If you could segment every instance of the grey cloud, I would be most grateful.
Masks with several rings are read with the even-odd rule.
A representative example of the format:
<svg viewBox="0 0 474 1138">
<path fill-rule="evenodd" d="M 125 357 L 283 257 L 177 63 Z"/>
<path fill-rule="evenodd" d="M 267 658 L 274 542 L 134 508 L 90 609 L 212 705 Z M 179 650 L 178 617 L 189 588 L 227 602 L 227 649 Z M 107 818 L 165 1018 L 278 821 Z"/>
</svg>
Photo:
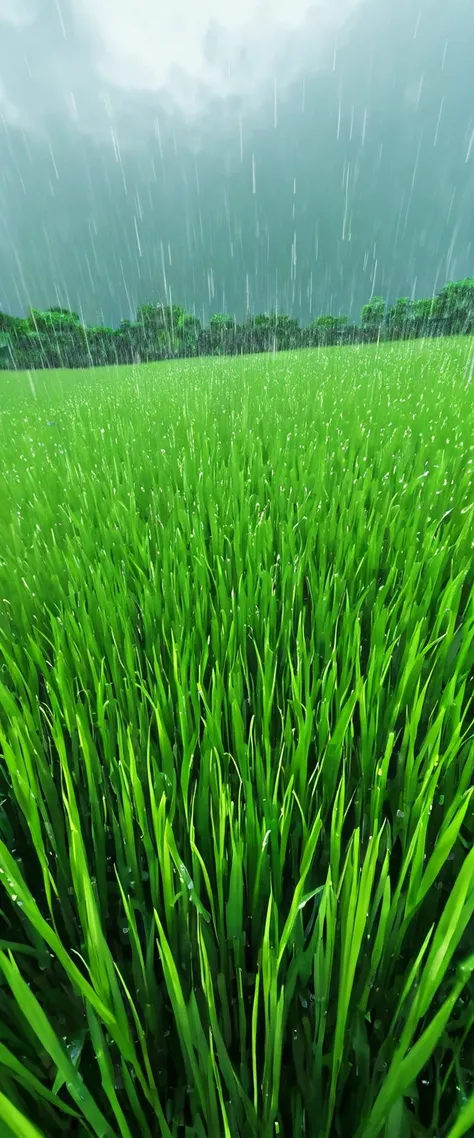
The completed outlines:
<svg viewBox="0 0 474 1138">
<path fill-rule="evenodd" d="M 290 6 L 285 0 L 256 4 L 254 0 L 223 4 L 218 0 L 187 1 L 176 5 L 157 4 L 155 0 L 77 0 L 27 0 L 0 0 L 0 109 L 9 124 L 19 124 L 27 132 L 47 133 L 52 121 L 72 122 L 77 129 L 105 142 L 113 137 L 112 124 L 120 124 L 122 146 L 134 146 L 149 130 L 159 107 L 191 123 L 203 117 L 216 102 L 256 112 L 274 84 L 281 96 L 300 73 L 330 64 L 335 42 L 363 0 L 294 0 Z"/>
<path fill-rule="evenodd" d="M 303 0 L 240 0 L 230 6 L 207 0 L 186 7 L 195 21 L 172 24 L 177 6 L 154 0 L 143 24 L 137 0 L 114 0 L 114 16 L 105 21 L 108 0 L 38 0 L 34 10 L 23 7 L 23 26 L 10 20 L 3 0 L 0 31 L 0 247 L 0 308 L 69 303 L 92 320 L 111 322 L 132 314 L 140 301 L 170 294 L 199 312 L 261 310 L 273 305 L 306 319 L 323 310 L 356 313 L 373 288 L 387 296 L 428 294 L 447 278 L 473 274 L 474 233 L 471 204 L 474 196 L 473 77 L 470 46 L 474 32 L 473 0 L 418 0 L 362 0 L 357 4 L 310 4 Z"/>
</svg>

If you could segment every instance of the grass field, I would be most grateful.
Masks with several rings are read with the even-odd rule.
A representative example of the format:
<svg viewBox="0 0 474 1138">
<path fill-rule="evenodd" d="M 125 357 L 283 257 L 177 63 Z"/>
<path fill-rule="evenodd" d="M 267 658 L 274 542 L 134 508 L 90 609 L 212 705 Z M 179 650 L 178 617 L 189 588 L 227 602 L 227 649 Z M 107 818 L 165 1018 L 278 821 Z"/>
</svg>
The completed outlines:
<svg viewBox="0 0 474 1138">
<path fill-rule="evenodd" d="M 155 365 L 110 371 L 0 375 L 0 1135 L 24 1138 L 258 1138 L 456 1138 L 474 1131 L 474 558 L 474 419 L 471 342 L 454 340 Z"/>
</svg>

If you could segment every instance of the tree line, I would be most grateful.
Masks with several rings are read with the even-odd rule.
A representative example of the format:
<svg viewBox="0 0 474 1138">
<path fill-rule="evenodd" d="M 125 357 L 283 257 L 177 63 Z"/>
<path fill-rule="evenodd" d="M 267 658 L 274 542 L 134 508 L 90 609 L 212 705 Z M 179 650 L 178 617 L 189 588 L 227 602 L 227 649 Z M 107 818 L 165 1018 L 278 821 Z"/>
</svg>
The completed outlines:
<svg viewBox="0 0 474 1138">
<path fill-rule="evenodd" d="M 320 316 L 306 326 L 301 326 L 296 318 L 273 311 L 269 314 L 249 315 L 242 324 L 226 313 L 213 314 L 207 326 L 181 306 L 158 303 L 139 305 L 135 321 L 122 320 L 118 328 L 99 325 L 87 326 L 76 312 L 59 307 L 42 310 L 30 308 L 25 318 L 0 312 L 0 369 L 68 368 L 144 362 L 170 358 L 248 353 L 450 335 L 474 333 L 474 277 L 447 283 L 437 295 L 427 299 L 399 298 L 392 306 L 376 295 L 362 308 L 359 324 L 351 323 L 346 316 Z"/>
</svg>

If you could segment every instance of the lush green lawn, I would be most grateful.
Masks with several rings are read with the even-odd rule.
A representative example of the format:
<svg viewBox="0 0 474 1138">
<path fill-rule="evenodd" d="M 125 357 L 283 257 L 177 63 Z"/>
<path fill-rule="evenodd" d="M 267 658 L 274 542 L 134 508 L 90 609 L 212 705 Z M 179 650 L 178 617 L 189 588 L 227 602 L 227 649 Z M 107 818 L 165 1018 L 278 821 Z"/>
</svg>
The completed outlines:
<svg viewBox="0 0 474 1138">
<path fill-rule="evenodd" d="M 466 339 L 73 373 L 0 374 L 0 1134 L 7 1137 L 248 1138 L 456 1137 L 468 1131 L 474 1076 L 474 804 L 473 800 L 474 534 L 472 344 Z"/>
</svg>

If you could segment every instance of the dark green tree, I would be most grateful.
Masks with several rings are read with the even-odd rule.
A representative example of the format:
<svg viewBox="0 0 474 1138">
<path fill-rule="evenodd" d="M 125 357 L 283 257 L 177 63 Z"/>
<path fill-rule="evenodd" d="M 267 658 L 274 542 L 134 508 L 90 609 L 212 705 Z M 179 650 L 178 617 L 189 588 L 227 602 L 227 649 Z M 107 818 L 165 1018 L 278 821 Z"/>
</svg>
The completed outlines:
<svg viewBox="0 0 474 1138">
<path fill-rule="evenodd" d="M 175 333 L 178 341 L 178 345 L 185 355 L 193 355 L 197 354 L 197 349 L 199 334 L 201 327 L 201 321 L 193 314 L 183 310 L 176 322 Z"/>
<path fill-rule="evenodd" d="M 234 325 L 234 320 L 231 315 L 224 313 L 216 313 L 211 316 L 209 327 L 210 335 L 211 351 L 215 354 L 230 354 L 232 351 L 232 345 Z"/>
<path fill-rule="evenodd" d="M 310 326 L 313 334 L 313 342 L 317 345 L 334 345 L 342 341 L 348 321 L 347 316 L 337 316 L 327 315 L 316 318 Z"/>
<path fill-rule="evenodd" d="M 375 295 L 362 309 L 361 318 L 362 338 L 368 340 L 377 340 L 381 334 L 385 313 L 385 302 L 383 298 Z"/>
<path fill-rule="evenodd" d="M 448 282 L 441 291 L 435 303 L 435 316 L 441 320 L 447 334 L 453 334 L 468 333 L 474 331 L 474 279 L 466 278 L 455 282 Z"/>
<path fill-rule="evenodd" d="M 418 337 L 430 335 L 432 330 L 432 323 L 435 316 L 435 308 L 433 298 L 421 298 L 411 302 L 410 310 L 406 330 L 408 336 L 413 336 Z"/>
<path fill-rule="evenodd" d="M 404 297 L 397 299 L 394 305 L 388 309 L 387 318 L 387 326 L 390 339 L 399 339 L 404 337 L 407 332 L 407 326 L 410 318 L 411 308 L 411 299 Z"/>
</svg>

